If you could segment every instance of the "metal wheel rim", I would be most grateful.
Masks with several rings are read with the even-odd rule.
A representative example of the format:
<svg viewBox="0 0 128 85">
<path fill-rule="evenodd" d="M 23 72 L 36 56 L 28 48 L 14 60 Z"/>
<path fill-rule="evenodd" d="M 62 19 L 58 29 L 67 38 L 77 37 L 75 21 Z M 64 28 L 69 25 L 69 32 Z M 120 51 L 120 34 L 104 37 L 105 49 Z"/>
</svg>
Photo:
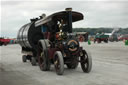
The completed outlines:
<svg viewBox="0 0 128 85">
<path fill-rule="evenodd" d="M 43 61 L 44 63 L 44 61 L 43 57 L 44 53 L 43 49 L 40 43 L 39 46 L 39 64 L 41 69 L 44 65 Z"/>
<path fill-rule="evenodd" d="M 58 55 L 55 55 L 55 59 L 54 63 L 56 71 L 58 71 L 60 68 L 60 62 L 58 58 Z"/>
</svg>

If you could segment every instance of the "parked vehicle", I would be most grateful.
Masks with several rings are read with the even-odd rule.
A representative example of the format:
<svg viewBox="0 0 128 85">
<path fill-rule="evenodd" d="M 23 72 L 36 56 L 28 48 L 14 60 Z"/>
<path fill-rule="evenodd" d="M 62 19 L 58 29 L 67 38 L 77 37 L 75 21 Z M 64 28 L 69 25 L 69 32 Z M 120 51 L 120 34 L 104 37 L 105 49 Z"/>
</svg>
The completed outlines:
<svg viewBox="0 0 128 85">
<path fill-rule="evenodd" d="M 105 43 L 109 43 L 108 42 L 109 35 L 105 35 L 104 33 L 98 34 L 100 33 L 97 33 L 94 40 L 94 44 L 96 42 L 101 43 L 103 40 Z"/>
<path fill-rule="evenodd" d="M 86 32 L 76 32 L 76 36 L 78 40 L 78 41 L 83 42 L 87 42 L 88 40 L 88 33 Z"/>
<path fill-rule="evenodd" d="M 114 41 L 118 42 L 118 38 L 117 34 L 113 34 L 113 35 L 109 37 L 109 41 L 113 42 Z"/>
<path fill-rule="evenodd" d="M 8 43 L 9 45 L 10 39 L 4 39 L 2 36 L 0 39 L 0 46 L 5 45 L 5 47 Z"/>
<path fill-rule="evenodd" d="M 120 28 L 117 28 L 113 29 L 113 30 L 110 34 L 109 32 L 110 36 L 109 34 L 109 41 L 113 42 L 114 41 L 118 42 L 118 38 L 119 34 L 118 32 L 120 31 Z"/>
<path fill-rule="evenodd" d="M 51 63 L 52 64 L 54 64 L 54 66 L 58 75 L 62 75 L 64 72 L 64 64 L 66 64 L 69 69 L 73 69 L 77 68 L 79 62 L 80 62 L 83 72 L 89 73 L 91 71 L 92 65 L 92 59 L 90 53 L 86 50 L 81 47 L 78 40 L 77 40 L 75 36 L 72 32 L 72 22 L 75 22 L 83 19 L 83 14 L 78 12 L 72 11 L 71 8 L 67 8 L 66 11 L 64 11 L 58 12 L 46 17 L 47 16 L 40 16 L 40 19 L 31 19 L 31 22 L 25 25 L 19 30 L 17 38 L 19 44 L 21 45 L 22 49 L 22 53 L 25 53 L 25 55 L 23 55 L 23 62 L 26 62 L 27 58 L 28 59 L 31 61 L 32 65 L 36 65 L 36 61 L 38 62 L 39 66 L 42 71 L 46 71 L 50 70 Z"/>
<path fill-rule="evenodd" d="M 128 40 L 128 34 L 123 34 L 125 35 L 122 35 L 119 37 L 118 38 L 119 41 L 124 40 Z"/>
</svg>

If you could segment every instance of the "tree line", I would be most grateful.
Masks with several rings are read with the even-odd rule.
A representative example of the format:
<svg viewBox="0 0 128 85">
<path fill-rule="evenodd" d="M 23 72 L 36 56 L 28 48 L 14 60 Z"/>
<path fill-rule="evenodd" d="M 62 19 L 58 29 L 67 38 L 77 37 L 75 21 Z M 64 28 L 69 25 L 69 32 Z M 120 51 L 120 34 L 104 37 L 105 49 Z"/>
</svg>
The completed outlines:
<svg viewBox="0 0 128 85">
<path fill-rule="evenodd" d="M 101 32 L 107 33 L 111 33 L 112 32 L 114 28 L 75 28 L 74 27 L 73 32 L 87 32 L 91 35 L 95 35 L 97 33 L 103 33 Z M 128 28 L 120 28 L 120 31 L 117 33 L 122 34 L 128 34 Z M 115 29 L 116 29 L 116 28 L 115 27 Z"/>
</svg>

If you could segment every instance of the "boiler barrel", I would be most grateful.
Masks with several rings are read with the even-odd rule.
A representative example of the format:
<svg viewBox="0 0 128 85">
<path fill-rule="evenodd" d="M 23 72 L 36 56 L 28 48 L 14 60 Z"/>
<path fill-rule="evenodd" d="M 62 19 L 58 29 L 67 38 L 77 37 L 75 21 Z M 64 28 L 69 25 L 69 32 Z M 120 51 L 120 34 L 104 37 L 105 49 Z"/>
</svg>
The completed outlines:
<svg viewBox="0 0 128 85">
<path fill-rule="evenodd" d="M 38 41 L 41 39 L 43 39 L 43 34 L 41 33 L 41 29 L 42 28 L 38 27 L 35 28 L 34 24 L 35 26 L 34 22 L 30 23 L 29 23 L 21 27 L 18 33 L 17 37 L 17 41 L 21 46 L 22 48 L 27 49 L 36 49 L 37 47 Z"/>
</svg>

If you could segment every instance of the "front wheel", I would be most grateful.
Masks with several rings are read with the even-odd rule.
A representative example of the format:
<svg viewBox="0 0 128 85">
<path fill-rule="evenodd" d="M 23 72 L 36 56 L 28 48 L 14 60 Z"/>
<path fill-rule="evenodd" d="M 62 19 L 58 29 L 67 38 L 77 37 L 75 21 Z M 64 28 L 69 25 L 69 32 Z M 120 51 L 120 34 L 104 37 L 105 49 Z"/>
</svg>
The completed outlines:
<svg viewBox="0 0 128 85">
<path fill-rule="evenodd" d="M 101 43 L 101 40 L 99 39 L 96 40 L 98 41 L 96 42 Z"/>
<path fill-rule="evenodd" d="M 58 75 L 62 75 L 64 72 L 64 62 L 62 54 L 60 51 L 56 51 L 55 55 L 54 56 L 54 64 L 56 71 L 56 72 Z"/>
<path fill-rule="evenodd" d="M 81 58 L 81 67 L 83 71 L 83 72 L 88 73 L 91 71 L 92 67 L 92 61 L 91 54 L 88 52 L 84 50 L 81 52 L 83 52 L 83 56 L 79 57 Z"/>
</svg>

